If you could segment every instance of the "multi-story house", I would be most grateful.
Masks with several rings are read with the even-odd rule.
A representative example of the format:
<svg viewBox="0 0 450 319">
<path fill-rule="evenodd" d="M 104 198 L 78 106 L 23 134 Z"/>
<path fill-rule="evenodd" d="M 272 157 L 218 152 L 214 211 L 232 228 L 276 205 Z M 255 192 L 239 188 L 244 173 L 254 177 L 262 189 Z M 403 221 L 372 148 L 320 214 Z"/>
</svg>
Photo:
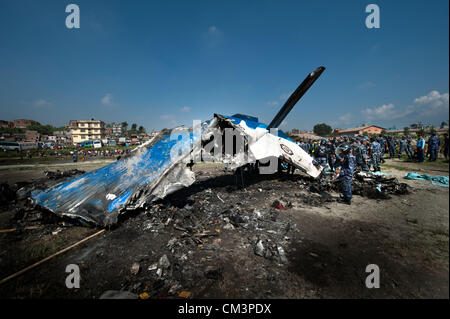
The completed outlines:
<svg viewBox="0 0 450 319">
<path fill-rule="evenodd" d="M 105 138 L 105 124 L 103 121 L 91 119 L 92 120 L 76 120 L 76 127 L 74 121 L 71 121 L 71 131 L 73 145 L 84 141 L 93 140 L 100 140 Z"/>
</svg>

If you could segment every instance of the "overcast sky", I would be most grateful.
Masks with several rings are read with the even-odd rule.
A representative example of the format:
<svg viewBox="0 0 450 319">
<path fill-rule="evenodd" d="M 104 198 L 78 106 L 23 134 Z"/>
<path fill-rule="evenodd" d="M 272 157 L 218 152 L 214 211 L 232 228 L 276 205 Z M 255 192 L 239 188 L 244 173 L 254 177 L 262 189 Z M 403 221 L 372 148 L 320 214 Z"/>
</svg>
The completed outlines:
<svg viewBox="0 0 450 319">
<path fill-rule="evenodd" d="M 191 124 L 193 119 L 208 120 L 216 113 L 227 115 L 243 113 L 259 117 L 260 121 L 268 123 L 307 74 L 323 64 L 327 69 L 288 116 L 282 128 L 311 129 L 315 124 L 325 122 L 335 127 L 346 128 L 366 123 L 401 128 L 417 121 L 437 125 L 449 118 L 449 15 L 448 0 L 418 1 L 231 1 L 154 1 L 78 0 L 68 1 L 36 0 L 20 1 L 0 0 L 0 119 L 7 120 L 26 118 L 57 126 L 65 125 L 72 119 L 100 119 L 106 122 L 126 122 L 142 125 L 149 130 Z M 381 29 L 367 29 L 365 5 L 376 2 L 380 7 Z M 67 29 L 65 8 L 68 3 L 77 3 L 81 12 L 80 29 Z"/>
</svg>

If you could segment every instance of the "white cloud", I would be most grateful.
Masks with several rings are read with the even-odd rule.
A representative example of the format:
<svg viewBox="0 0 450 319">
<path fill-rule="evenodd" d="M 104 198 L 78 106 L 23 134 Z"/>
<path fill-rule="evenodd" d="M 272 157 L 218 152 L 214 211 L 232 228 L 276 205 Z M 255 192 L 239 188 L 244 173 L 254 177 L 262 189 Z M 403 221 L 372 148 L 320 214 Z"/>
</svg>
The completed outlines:
<svg viewBox="0 0 450 319">
<path fill-rule="evenodd" d="M 414 103 L 403 108 L 396 108 L 393 103 L 383 105 L 375 108 L 367 108 L 361 112 L 365 116 L 366 120 L 383 120 L 390 121 L 399 119 L 403 119 L 404 122 L 424 121 L 425 119 L 434 121 L 438 121 L 442 118 L 448 118 L 449 110 L 449 93 L 440 94 L 438 91 L 434 90 L 426 95 L 414 99 Z"/>
<path fill-rule="evenodd" d="M 224 37 L 223 38 L 223 33 L 220 29 L 213 25 L 208 27 L 207 31 L 204 32 L 203 35 L 205 42 L 206 45 L 210 47 L 215 47 L 223 43 Z"/>
<path fill-rule="evenodd" d="M 449 93 L 440 94 L 438 91 L 434 90 L 429 93 L 430 94 L 415 99 L 414 102 L 417 106 L 424 108 L 426 112 L 434 112 L 432 113 L 443 111 L 448 111 L 449 107 Z"/>
<path fill-rule="evenodd" d="M 42 107 L 49 106 L 53 103 L 49 103 L 51 102 L 44 100 L 46 99 L 40 99 L 36 101 L 35 101 L 34 105 L 38 107 Z"/>
<path fill-rule="evenodd" d="M 113 98 L 112 94 L 109 93 L 107 94 L 101 99 L 101 103 L 104 105 L 112 105 Z"/>
<path fill-rule="evenodd" d="M 181 107 L 180 111 L 186 113 L 191 111 L 191 107 L 187 106 L 186 106 L 182 108 Z"/>
<path fill-rule="evenodd" d="M 394 111 L 394 104 L 390 103 L 391 104 L 385 104 L 379 107 L 373 108 L 367 108 L 361 112 L 366 116 L 366 118 L 370 120 L 379 119 L 384 119 L 391 118 L 395 112 Z"/>
<path fill-rule="evenodd" d="M 211 34 L 217 34 L 219 32 L 216 26 L 210 26 L 208 30 L 208 33 Z"/>
<path fill-rule="evenodd" d="M 348 114 L 343 115 L 338 118 L 340 122 L 345 123 L 343 124 L 347 124 L 351 121 L 352 115 L 351 113 L 346 113 Z"/>
<path fill-rule="evenodd" d="M 176 126 L 177 123 L 175 115 L 171 114 L 164 114 L 160 116 L 160 119 L 167 122 L 168 124 L 172 126 Z"/>
</svg>

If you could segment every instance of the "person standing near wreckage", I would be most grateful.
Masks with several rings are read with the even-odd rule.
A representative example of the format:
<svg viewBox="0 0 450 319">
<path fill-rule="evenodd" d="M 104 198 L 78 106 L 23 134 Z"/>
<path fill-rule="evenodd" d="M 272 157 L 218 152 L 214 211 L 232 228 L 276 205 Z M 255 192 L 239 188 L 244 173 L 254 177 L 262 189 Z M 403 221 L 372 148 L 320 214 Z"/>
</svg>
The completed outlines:
<svg viewBox="0 0 450 319">
<path fill-rule="evenodd" d="M 327 164 L 328 155 L 327 148 L 327 144 L 325 140 L 321 140 L 320 144 L 315 150 L 315 158 L 318 163 L 324 168 L 326 168 Z"/>
<path fill-rule="evenodd" d="M 352 153 L 351 146 L 345 145 L 341 149 L 341 154 L 339 157 L 339 163 L 340 167 L 337 168 L 336 173 L 339 174 L 339 179 L 341 183 L 342 197 L 337 202 L 348 204 L 346 205 L 351 205 L 352 193 L 352 183 L 353 175 L 356 163 L 356 160 Z"/>
<path fill-rule="evenodd" d="M 367 154 L 366 141 L 364 140 L 362 144 L 359 138 L 357 138 L 355 143 L 353 144 L 352 145 L 353 149 L 353 153 L 355 157 L 357 166 L 358 166 L 364 171 L 369 171 L 369 169 L 367 165 Z"/>
<path fill-rule="evenodd" d="M 418 161 L 420 163 L 424 161 L 424 153 L 425 141 L 423 138 L 421 134 L 419 134 L 417 143 L 417 147 Z"/>
<path fill-rule="evenodd" d="M 444 136 L 444 140 L 443 153 L 446 161 L 447 159 L 448 161 L 449 153 L 449 145 L 450 147 L 449 141 L 449 137 L 447 133 L 445 133 Z"/>
<path fill-rule="evenodd" d="M 386 144 L 387 142 L 385 138 L 382 134 L 380 134 L 378 139 L 379 145 L 380 143 L 380 148 L 379 157 L 381 162 L 385 164 L 384 155 L 386 148 Z"/>
<path fill-rule="evenodd" d="M 391 159 L 395 157 L 396 155 L 396 143 L 392 136 L 390 136 L 388 140 L 388 147 L 390 158 Z"/>
<path fill-rule="evenodd" d="M 379 151 L 380 153 L 380 145 L 373 137 L 369 140 L 371 141 L 370 147 L 371 163 L 375 172 L 380 170 Z"/>
<path fill-rule="evenodd" d="M 430 155 L 430 157 L 429 161 L 436 161 L 438 157 L 438 153 L 441 140 L 437 137 L 435 132 L 432 132 L 432 136 L 429 138 L 428 143 L 428 147 Z"/>
<path fill-rule="evenodd" d="M 399 149 L 398 158 L 401 158 L 403 151 L 410 157 L 410 156 L 407 151 L 407 143 L 406 136 L 402 136 L 402 138 L 399 143 L 400 144 Z"/>
</svg>

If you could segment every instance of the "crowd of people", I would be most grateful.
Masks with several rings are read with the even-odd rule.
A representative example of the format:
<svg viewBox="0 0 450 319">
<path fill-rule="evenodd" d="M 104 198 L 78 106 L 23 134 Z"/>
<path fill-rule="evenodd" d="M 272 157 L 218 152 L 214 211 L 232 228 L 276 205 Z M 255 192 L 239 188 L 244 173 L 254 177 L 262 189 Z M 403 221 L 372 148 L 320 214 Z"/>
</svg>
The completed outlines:
<svg viewBox="0 0 450 319">
<path fill-rule="evenodd" d="M 74 151 L 70 151 L 70 153 L 74 162 L 77 162 L 80 157 L 82 161 L 86 160 L 86 158 L 91 157 L 98 157 L 96 156 L 107 157 L 117 156 L 119 157 L 125 154 L 129 154 L 131 152 L 130 149 L 101 150 L 84 150 L 80 148 L 78 150 Z"/>
<path fill-rule="evenodd" d="M 337 155 L 336 149 L 345 145 L 349 146 L 356 159 L 357 165 L 361 170 L 366 171 L 373 169 L 373 171 L 380 171 L 380 164 L 385 161 L 385 156 L 389 155 L 389 158 L 400 158 L 405 154 L 409 159 L 423 162 L 426 156 L 431 161 L 437 161 L 439 151 L 441 151 L 446 159 L 448 159 L 449 153 L 449 142 L 448 135 L 446 132 L 442 141 L 434 132 L 426 142 L 422 135 L 418 135 L 417 141 L 409 135 L 400 138 L 391 136 L 380 135 L 377 137 L 370 137 L 361 135 L 349 137 L 347 136 L 316 140 L 301 140 L 297 142 L 299 146 L 314 158 L 317 163 L 324 167 L 329 167 L 330 171 L 335 171 Z"/>
<path fill-rule="evenodd" d="M 334 137 L 329 139 L 311 140 L 306 141 L 301 140 L 297 143 L 302 149 L 313 157 L 315 165 L 320 165 L 326 170 L 334 172 L 338 175 L 341 182 L 342 197 L 337 201 L 350 205 L 352 197 L 352 181 L 354 172 L 357 167 L 362 171 L 367 171 L 380 172 L 380 163 L 385 162 L 384 156 L 388 153 L 390 158 L 401 157 L 404 152 L 410 160 L 417 160 L 419 163 L 424 161 L 425 155 L 429 158 L 429 161 L 436 161 L 440 149 L 447 161 L 449 154 L 449 144 L 448 133 L 444 134 L 444 138 L 441 144 L 441 139 L 433 132 L 427 142 L 420 133 L 416 142 L 410 135 L 399 138 L 391 136 L 385 136 L 381 134 L 377 137 L 368 137 L 363 135 L 350 137 Z"/>
</svg>

